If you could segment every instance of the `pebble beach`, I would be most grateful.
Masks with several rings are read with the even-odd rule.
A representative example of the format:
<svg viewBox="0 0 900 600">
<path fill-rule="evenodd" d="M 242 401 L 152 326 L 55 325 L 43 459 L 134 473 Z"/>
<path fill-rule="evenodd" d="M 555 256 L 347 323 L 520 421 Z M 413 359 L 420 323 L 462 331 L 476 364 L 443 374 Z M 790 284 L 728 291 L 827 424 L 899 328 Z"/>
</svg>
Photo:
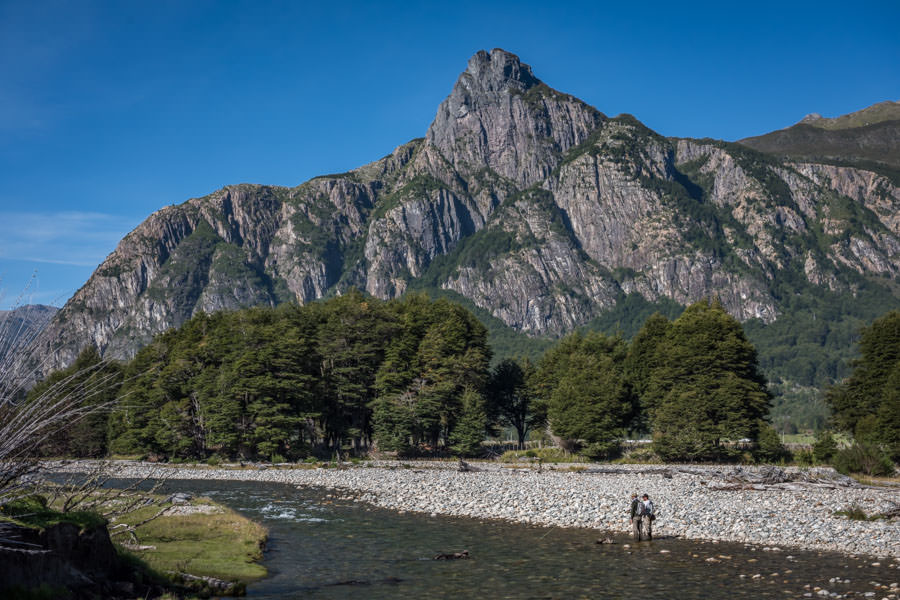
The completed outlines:
<svg viewBox="0 0 900 600">
<path fill-rule="evenodd" d="M 259 466 L 239 468 L 186 467 L 127 462 L 114 463 L 114 475 L 127 478 L 148 476 L 187 479 L 257 481 L 329 488 L 339 495 L 392 510 L 487 519 L 499 519 L 544 526 L 589 528 L 622 535 L 630 531 L 628 508 L 631 493 L 648 494 L 656 505 L 655 537 L 673 536 L 688 539 L 730 541 L 757 545 L 774 552 L 796 549 L 833 551 L 877 557 L 900 568 L 900 552 L 900 519 L 867 521 L 851 520 L 834 514 L 855 505 L 872 515 L 900 503 L 900 487 L 847 486 L 797 483 L 780 486 L 734 486 L 723 490 L 720 469 L 693 466 L 685 472 L 667 467 L 617 465 L 614 473 L 593 472 L 583 467 L 542 467 L 477 463 L 478 472 L 459 472 L 456 462 L 367 462 L 343 468 L 300 468 Z"/>
</svg>

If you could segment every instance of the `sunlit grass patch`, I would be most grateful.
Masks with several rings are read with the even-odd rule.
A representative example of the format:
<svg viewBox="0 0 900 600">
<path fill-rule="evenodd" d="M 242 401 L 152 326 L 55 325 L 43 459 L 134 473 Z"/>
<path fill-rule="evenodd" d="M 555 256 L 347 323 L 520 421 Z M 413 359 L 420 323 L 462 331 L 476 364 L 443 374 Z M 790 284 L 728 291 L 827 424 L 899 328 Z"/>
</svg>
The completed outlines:
<svg viewBox="0 0 900 600">
<path fill-rule="evenodd" d="M 151 546 L 155 548 L 131 550 L 158 572 L 176 572 L 202 576 L 208 576 L 230 581 L 249 581 L 266 576 L 266 569 L 257 563 L 261 558 L 267 534 L 265 527 L 240 515 L 234 511 L 205 499 L 195 499 L 191 505 L 197 507 L 210 506 L 219 511 L 209 514 L 197 513 L 164 515 L 137 528 L 136 533 L 140 547 Z M 136 511 L 121 519 L 122 523 L 134 524 L 150 517 L 159 509 L 155 507 L 147 507 Z"/>
<path fill-rule="evenodd" d="M 39 529 L 43 529 L 61 523 L 71 523 L 77 525 L 82 529 L 88 529 L 106 524 L 106 520 L 101 516 L 93 512 L 77 511 L 62 513 L 47 505 L 46 497 L 38 495 L 31 495 L 0 506 L 0 521 L 8 521 L 22 526 Z"/>
<path fill-rule="evenodd" d="M 524 450 L 512 450 L 504 452 L 500 457 L 500 461 L 507 463 L 523 461 L 531 459 L 536 463 L 539 461 L 546 463 L 574 463 L 589 462 L 586 458 L 580 455 L 566 452 L 560 448 L 554 447 L 549 447 L 545 448 L 540 448 Z"/>
</svg>

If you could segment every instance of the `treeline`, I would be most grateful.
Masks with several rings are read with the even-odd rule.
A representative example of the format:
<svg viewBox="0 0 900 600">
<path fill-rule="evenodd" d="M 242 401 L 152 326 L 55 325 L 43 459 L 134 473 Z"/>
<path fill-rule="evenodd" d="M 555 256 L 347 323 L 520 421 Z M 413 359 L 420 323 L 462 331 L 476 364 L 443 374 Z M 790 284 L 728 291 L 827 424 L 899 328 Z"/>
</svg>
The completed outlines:
<svg viewBox="0 0 900 600">
<path fill-rule="evenodd" d="M 726 441 L 767 441 L 758 446 L 759 458 L 772 458 L 763 454 L 780 452 L 780 444 L 771 444 L 774 432 L 765 421 L 771 400 L 758 366 L 755 349 L 747 340 L 740 324 L 717 302 L 701 301 L 687 308 L 674 322 L 659 314 L 652 315 L 630 343 L 596 333 L 565 338 L 543 356 L 536 369 L 532 386 L 535 396 L 546 408 L 547 421 L 554 433 L 592 457 L 608 457 L 618 452 L 618 443 L 626 433 L 652 433 L 654 451 L 663 460 L 719 460 L 731 458 L 740 451 Z"/>
<path fill-rule="evenodd" d="M 874 321 L 869 327 L 863 328 L 859 341 L 860 358 L 853 362 L 853 372 L 844 382 L 829 389 L 825 398 L 831 408 L 833 423 L 837 429 L 851 434 L 858 448 L 858 454 L 870 462 L 879 463 L 883 472 L 893 472 L 888 461 L 900 463 L 900 311 L 895 310 Z"/>
<path fill-rule="evenodd" d="M 165 459 L 246 458 L 295 460 L 312 454 L 363 453 L 374 448 L 408 454 L 428 453 L 478 455 L 484 440 L 506 426 L 516 430 L 522 443 L 530 432 L 549 432 L 562 447 L 596 458 L 614 456 L 625 436 L 652 432 L 656 454 L 666 460 L 717 460 L 735 452 L 726 441 L 765 439 L 775 432 L 764 422 L 771 402 L 752 347 L 739 324 L 716 302 L 697 302 L 673 322 L 658 314 L 648 319 L 631 343 L 599 333 L 573 334 L 557 342 L 538 361 L 504 360 L 491 370 L 485 327 L 467 310 L 452 302 L 415 295 L 385 302 L 354 292 L 324 302 L 198 315 L 179 328 L 160 335 L 124 366 L 102 363 L 95 350 L 86 350 L 71 369 L 55 374 L 31 393 L 38 393 L 50 386 L 78 386 L 85 377 L 105 376 L 106 395 L 122 398 L 111 412 L 99 412 L 42 448 L 47 455 L 137 454 Z"/>
<path fill-rule="evenodd" d="M 101 362 L 94 348 L 84 351 L 74 366 L 51 376 L 30 393 L 35 396 L 55 385 L 58 393 L 79 392 L 83 373 L 119 368 L 118 381 L 108 381 L 107 393 L 121 398 L 112 411 L 91 414 L 90 421 L 73 425 L 71 436 L 47 441 L 42 448 L 43 454 L 94 456 L 112 454 L 153 456 L 162 459 L 242 458 L 249 459 L 300 459 L 312 453 L 363 452 L 372 447 L 377 432 L 382 447 L 413 450 L 448 449 L 459 443 L 468 423 L 484 420 L 484 391 L 491 357 L 484 327 L 465 309 L 444 299 L 433 302 L 418 294 L 386 303 L 355 292 L 323 302 L 197 315 L 181 327 L 160 335 L 121 368 Z"/>
<path fill-rule="evenodd" d="M 108 417 L 109 451 L 118 454 L 147 453 L 170 457 L 201 458 L 214 454 L 225 457 L 298 459 L 316 450 L 362 452 L 372 446 L 375 432 L 385 441 L 403 431 L 411 447 L 448 447 L 456 443 L 457 425 L 466 420 L 467 412 L 479 410 L 481 401 L 474 399 L 483 389 L 490 359 L 484 327 L 464 309 L 447 301 L 431 302 L 420 295 L 386 303 L 355 292 L 326 302 L 196 316 L 178 330 L 168 331 L 138 353 L 126 368 L 122 406 Z"/>
</svg>

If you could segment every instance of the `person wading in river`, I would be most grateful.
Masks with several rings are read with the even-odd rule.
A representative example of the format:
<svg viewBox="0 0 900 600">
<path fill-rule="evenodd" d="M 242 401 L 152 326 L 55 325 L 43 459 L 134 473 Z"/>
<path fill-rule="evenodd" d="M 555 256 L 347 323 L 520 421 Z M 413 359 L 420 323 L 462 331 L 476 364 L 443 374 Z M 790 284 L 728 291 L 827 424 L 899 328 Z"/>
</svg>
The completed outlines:
<svg viewBox="0 0 900 600">
<path fill-rule="evenodd" d="M 643 504 L 636 493 L 633 493 L 631 498 L 630 517 L 633 529 L 633 534 L 635 541 L 641 541 L 641 534 L 642 532 L 641 527 Z"/>
<path fill-rule="evenodd" d="M 654 505 L 649 498 L 648 494 L 644 494 L 642 497 L 641 507 L 642 505 L 641 517 L 643 528 L 643 533 L 647 540 L 652 540 L 652 524 L 655 519 Z"/>
</svg>

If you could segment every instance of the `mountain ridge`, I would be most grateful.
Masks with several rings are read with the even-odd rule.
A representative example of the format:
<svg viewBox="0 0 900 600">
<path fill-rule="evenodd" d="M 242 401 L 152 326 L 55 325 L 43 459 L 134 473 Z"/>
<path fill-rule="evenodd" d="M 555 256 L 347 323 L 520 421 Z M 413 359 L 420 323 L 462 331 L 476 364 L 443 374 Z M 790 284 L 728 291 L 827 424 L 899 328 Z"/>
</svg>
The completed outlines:
<svg viewBox="0 0 900 600">
<path fill-rule="evenodd" d="M 818 128 L 832 130 L 853 128 L 867 126 L 886 121 L 893 121 L 900 120 L 900 101 L 892 101 L 888 100 L 871 105 L 860 110 L 830 118 L 814 113 L 805 116 L 799 123 L 805 123 Z"/>
<path fill-rule="evenodd" d="M 181 324 L 194 313 L 291 301 L 304 303 L 356 287 L 382 299 L 419 289 L 458 294 L 513 329 L 533 335 L 559 335 L 599 318 L 634 293 L 649 303 L 671 301 L 683 305 L 714 295 L 739 319 L 773 323 L 785 313 L 792 293 L 852 296 L 869 284 L 888 289 L 900 271 L 900 189 L 886 177 L 870 170 L 780 158 L 736 143 L 660 136 L 629 115 L 610 118 L 588 104 L 547 86 L 514 54 L 496 49 L 475 53 L 439 108 L 425 136 L 403 144 L 382 158 L 345 173 L 315 177 L 293 188 L 240 183 L 156 212 L 130 233 L 58 314 L 43 335 L 37 352 L 52 368 L 68 365 L 84 345 L 93 344 L 110 357 L 127 358 L 157 333 Z"/>
<path fill-rule="evenodd" d="M 900 168 L 900 145 L 897 141 L 900 137 L 900 102 L 884 101 L 851 113 L 832 118 L 826 118 L 815 113 L 808 115 L 797 123 L 787 128 L 738 140 L 740 144 L 768 153 L 816 162 L 857 162 L 891 177 L 896 185 L 900 184 L 900 178 L 896 170 Z"/>
</svg>

